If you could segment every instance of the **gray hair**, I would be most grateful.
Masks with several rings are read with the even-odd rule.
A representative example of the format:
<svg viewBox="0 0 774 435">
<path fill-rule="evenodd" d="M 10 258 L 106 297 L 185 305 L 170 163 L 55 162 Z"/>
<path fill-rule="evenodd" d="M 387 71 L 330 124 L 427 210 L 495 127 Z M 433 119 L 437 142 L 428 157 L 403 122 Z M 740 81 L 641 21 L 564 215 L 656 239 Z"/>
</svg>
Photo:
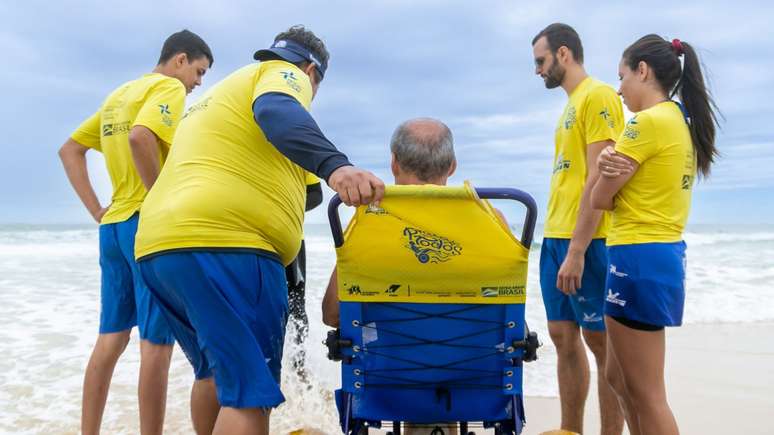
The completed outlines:
<svg viewBox="0 0 774 435">
<path fill-rule="evenodd" d="M 413 174 L 422 181 L 428 181 L 446 175 L 455 161 L 455 156 L 453 146 L 453 136 L 451 131 L 443 122 L 430 118 L 417 118 L 406 121 L 399 125 L 393 134 L 390 146 L 396 161 L 403 170 Z"/>
</svg>

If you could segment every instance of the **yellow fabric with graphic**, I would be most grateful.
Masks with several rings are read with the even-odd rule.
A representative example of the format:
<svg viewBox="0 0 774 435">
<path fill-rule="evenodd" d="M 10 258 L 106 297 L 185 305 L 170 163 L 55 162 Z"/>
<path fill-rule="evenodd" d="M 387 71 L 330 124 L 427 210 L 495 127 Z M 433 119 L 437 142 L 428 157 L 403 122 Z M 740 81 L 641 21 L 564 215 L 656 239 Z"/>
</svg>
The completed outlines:
<svg viewBox="0 0 774 435">
<path fill-rule="evenodd" d="M 132 127 L 141 125 L 151 130 L 160 139 L 159 162 L 163 165 L 176 128 L 184 109 L 186 91 L 184 85 L 177 79 L 156 73 L 151 73 L 122 85 L 111 93 L 97 112 L 81 124 L 70 137 L 78 143 L 103 153 L 112 186 L 112 199 L 108 210 L 101 220 L 102 224 L 122 222 L 131 217 L 140 207 L 147 192 L 135 167 L 128 138 Z"/>
<path fill-rule="evenodd" d="M 525 302 L 528 250 L 517 240 L 488 203 L 479 199 L 471 185 L 460 187 L 445 187 L 430 185 L 388 186 L 384 199 L 379 207 L 359 206 L 345 233 L 343 245 L 337 249 L 338 294 L 340 301 L 504 304 Z"/>
<path fill-rule="evenodd" d="M 676 242 L 682 240 L 682 234 L 689 215 L 692 188 L 697 170 L 696 158 L 689 129 L 679 106 L 673 102 L 663 102 L 637 114 L 630 120 L 615 147 L 616 151 L 630 157 L 639 163 L 639 167 L 632 177 L 621 189 L 615 197 L 612 215 L 612 226 L 607 242 L 610 246 L 614 245 L 659 242 Z"/>
<path fill-rule="evenodd" d="M 300 249 L 306 194 L 306 171 L 285 157 L 270 143 L 254 120 L 252 107 L 254 100 L 265 93 L 280 92 L 295 98 L 308 110 L 312 97 L 312 89 L 308 76 L 295 66 L 282 60 L 246 65 L 215 85 L 191 106 L 181 122 L 166 164 L 142 208 L 135 250 L 136 258 L 163 251 L 184 248 L 236 248 L 255 249 L 276 254 L 284 264 L 290 263 Z"/>
<path fill-rule="evenodd" d="M 610 86 L 591 77 L 586 77 L 572 92 L 555 131 L 555 152 L 544 237 L 568 239 L 572 237 L 576 224 L 585 182 L 588 175 L 587 166 L 587 144 L 608 140 L 617 141 L 623 128 L 624 120 L 621 102 L 615 90 Z M 593 238 L 606 238 L 609 226 L 609 216 L 604 212 Z"/>
</svg>

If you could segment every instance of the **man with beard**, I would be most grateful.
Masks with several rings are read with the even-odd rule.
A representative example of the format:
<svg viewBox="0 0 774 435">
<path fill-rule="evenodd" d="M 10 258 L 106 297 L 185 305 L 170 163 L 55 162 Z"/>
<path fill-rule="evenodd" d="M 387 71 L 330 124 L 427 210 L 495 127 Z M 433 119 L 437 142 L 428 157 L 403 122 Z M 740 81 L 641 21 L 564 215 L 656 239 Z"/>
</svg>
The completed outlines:
<svg viewBox="0 0 774 435">
<path fill-rule="evenodd" d="M 547 89 L 562 87 L 569 97 L 555 132 L 555 155 L 540 263 L 540 280 L 550 336 L 557 350 L 558 362 L 558 378 L 561 408 L 561 429 L 583 434 L 584 407 L 589 387 L 589 368 L 583 340 L 594 355 L 598 373 L 605 373 L 606 347 L 603 313 L 607 255 L 605 239 L 609 225 L 608 214 L 592 209 L 590 202 L 591 190 L 599 176 L 595 163 L 600 152 L 618 138 L 623 127 L 622 106 L 614 88 L 589 76 L 583 66 L 583 48 L 577 32 L 566 24 L 554 23 L 542 30 L 532 41 L 536 74 L 543 78 Z M 602 434 L 621 434 L 623 426 L 623 418 L 620 406 L 605 377 L 600 375 L 598 379 Z"/>
</svg>

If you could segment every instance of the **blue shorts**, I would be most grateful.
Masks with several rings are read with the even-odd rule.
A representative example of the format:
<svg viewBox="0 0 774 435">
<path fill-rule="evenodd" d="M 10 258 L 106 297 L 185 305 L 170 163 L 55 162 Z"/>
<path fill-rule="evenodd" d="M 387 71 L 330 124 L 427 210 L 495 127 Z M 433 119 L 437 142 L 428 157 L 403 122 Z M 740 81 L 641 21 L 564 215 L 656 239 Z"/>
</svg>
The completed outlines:
<svg viewBox="0 0 774 435">
<path fill-rule="evenodd" d="M 158 254 L 139 261 L 142 273 L 167 318 L 177 340 L 193 367 L 197 380 L 214 376 L 218 399 L 222 406 L 238 408 L 268 408 L 277 406 L 285 400 L 280 390 L 281 363 L 288 312 L 287 287 L 284 267 L 279 261 L 253 253 L 220 251 L 177 251 Z"/>
<path fill-rule="evenodd" d="M 102 334 L 126 331 L 137 324 L 141 338 L 156 344 L 171 344 L 175 342 L 172 333 L 158 306 L 152 299 L 147 287 L 141 277 L 138 266 L 134 259 L 134 244 L 139 216 L 136 212 L 132 217 L 123 222 L 99 225 L 101 280 L 101 307 L 99 332 Z"/>
<path fill-rule="evenodd" d="M 650 243 L 610 246 L 609 251 L 609 262 L 605 311 L 606 315 L 625 318 L 656 326 L 678 326 L 682 323 L 685 295 L 685 284 L 686 245 L 683 241 L 672 243 Z"/>
<path fill-rule="evenodd" d="M 582 328 L 595 331 L 604 331 L 605 327 L 603 318 L 605 281 L 607 264 L 607 250 L 604 239 L 593 239 L 586 251 L 584 270 L 581 282 L 581 288 L 577 290 L 575 295 L 566 295 L 556 287 L 558 272 L 566 256 L 571 239 L 544 238 L 542 245 L 540 260 L 540 284 L 548 321 L 574 321 Z"/>
</svg>

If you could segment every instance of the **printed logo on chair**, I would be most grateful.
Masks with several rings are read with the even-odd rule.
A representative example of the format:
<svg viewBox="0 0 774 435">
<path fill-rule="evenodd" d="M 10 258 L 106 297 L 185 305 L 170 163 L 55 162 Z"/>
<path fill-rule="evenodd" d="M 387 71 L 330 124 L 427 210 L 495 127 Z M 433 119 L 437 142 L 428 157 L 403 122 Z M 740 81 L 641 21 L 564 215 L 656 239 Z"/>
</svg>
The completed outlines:
<svg viewBox="0 0 774 435">
<path fill-rule="evenodd" d="M 448 261 L 453 257 L 462 254 L 462 247 L 457 243 L 447 238 L 411 227 L 405 227 L 403 231 L 403 235 L 407 243 L 405 247 L 412 251 L 420 263 L 439 263 Z"/>
<path fill-rule="evenodd" d="M 481 287 L 481 297 L 497 297 L 506 296 L 510 297 L 517 296 L 526 296 L 525 286 L 502 286 L 500 287 Z"/>
</svg>

